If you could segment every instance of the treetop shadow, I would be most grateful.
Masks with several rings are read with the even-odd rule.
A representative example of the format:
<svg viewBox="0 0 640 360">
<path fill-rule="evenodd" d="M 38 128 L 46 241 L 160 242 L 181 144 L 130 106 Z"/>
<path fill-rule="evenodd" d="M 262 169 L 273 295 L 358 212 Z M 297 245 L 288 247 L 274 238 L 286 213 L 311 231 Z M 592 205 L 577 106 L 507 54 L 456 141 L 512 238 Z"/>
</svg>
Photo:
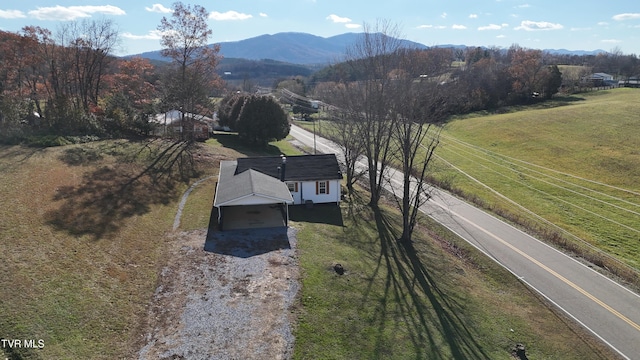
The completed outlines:
<svg viewBox="0 0 640 360">
<path fill-rule="evenodd" d="M 381 246 L 378 266 L 386 267 L 386 282 L 385 298 L 390 297 L 389 302 L 398 303 L 402 314 L 402 319 L 407 327 L 419 358 L 425 357 L 431 359 L 445 359 L 449 356 L 439 352 L 439 338 L 444 338 L 453 359 L 490 359 L 489 355 L 484 351 L 482 345 L 474 339 L 474 333 L 459 315 L 464 307 L 439 288 L 438 284 L 422 261 L 412 242 L 400 241 L 393 220 L 382 210 L 374 206 L 373 210 Z M 388 316 L 385 312 L 379 312 L 381 317 Z M 378 324 L 384 324 L 384 319 L 380 318 Z M 441 336 L 434 336 L 437 331 Z M 381 333 L 386 329 L 380 328 Z"/>
<path fill-rule="evenodd" d="M 192 143 L 186 142 L 167 143 L 152 157 L 143 162 L 124 162 L 100 167 L 84 175 L 81 184 L 74 186 L 59 187 L 53 197 L 53 201 L 61 202 L 59 207 L 46 213 L 45 218 L 50 225 L 57 229 L 75 235 L 92 235 L 95 240 L 112 236 L 119 230 L 126 218 L 147 213 L 155 204 L 168 204 L 179 196 L 177 186 L 181 182 L 185 182 L 199 174 L 193 159 Z M 67 153 L 67 160 L 81 164 L 87 159 L 75 156 L 81 152 L 74 151 Z"/>
</svg>

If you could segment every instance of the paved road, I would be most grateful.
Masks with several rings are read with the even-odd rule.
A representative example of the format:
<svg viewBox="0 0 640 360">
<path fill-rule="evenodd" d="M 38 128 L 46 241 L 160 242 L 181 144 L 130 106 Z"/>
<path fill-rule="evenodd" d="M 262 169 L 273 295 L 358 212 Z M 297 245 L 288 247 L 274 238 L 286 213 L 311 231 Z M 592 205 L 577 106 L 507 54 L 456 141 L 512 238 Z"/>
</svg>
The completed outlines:
<svg viewBox="0 0 640 360">
<path fill-rule="evenodd" d="M 640 296 L 579 262 L 504 222 L 442 191 L 436 191 L 432 199 L 423 206 L 421 210 L 454 232 L 507 269 L 529 286 L 541 294 L 572 318 L 590 331 L 626 359 L 640 359 Z M 313 134 L 297 126 L 292 126 L 290 134 L 300 142 L 310 147 L 314 146 Z M 316 144 L 318 152 L 339 153 L 339 147 L 327 140 L 316 136 Z M 391 184 L 399 187 L 403 183 L 399 172 L 392 175 Z"/>
</svg>

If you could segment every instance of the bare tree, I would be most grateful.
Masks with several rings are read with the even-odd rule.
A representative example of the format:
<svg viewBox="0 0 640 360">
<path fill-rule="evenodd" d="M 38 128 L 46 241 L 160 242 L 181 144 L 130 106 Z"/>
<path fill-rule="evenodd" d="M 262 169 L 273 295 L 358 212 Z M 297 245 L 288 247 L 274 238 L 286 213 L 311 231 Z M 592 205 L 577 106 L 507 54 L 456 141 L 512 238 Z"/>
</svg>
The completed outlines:
<svg viewBox="0 0 640 360">
<path fill-rule="evenodd" d="M 346 178 L 346 185 L 349 195 L 353 194 L 354 190 L 353 186 L 366 172 L 358 167 L 358 162 L 363 152 L 363 143 L 361 135 L 357 132 L 357 123 L 353 121 L 354 116 L 342 111 L 333 111 L 334 132 L 333 137 L 344 156 L 344 171 Z"/>
<path fill-rule="evenodd" d="M 66 90 L 76 102 L 76 108 L 88 112 L 91 105 L 97 105 L 103 79 L 109 62 L 113 59 L 110 55 L 118 41 L 118 32 L 111 20 L 95 20 L 91 21 L 72 22 L 62 26 L 58 34 L 60 48 L 58 53 L 64 57 L 58 60 L 67 66 L 56 69 L 62 71 L 70 71 L 65 74 L 58 74 L 59 77 L 64 77 L 67 84 Z"/>
<path fill-rule="evenodd" d="M 370 205 L 376 208 L 381 196 L 384 182 L 392 153 L 391 140 L 393 126 L 389 114 L 390 103 L 393 97 L 391 90 L 392 79 L 391 72 L 396 66 L 395 57 L 402 45 L 398 28 L 385 21 L 379 21 L 373 28 L 365 24 L 363 33 L 359 39 L 347 52 L 348 64 L 353 67 L 353 71 L 360 74 L 362 80 L 347 85 L 351 94 L 344 105 L 345 110 L 352 115 L 356 128 L 362 139 L 362 148 L 367 160 L 368 180 L 370 191 Z"/>
<path fill-rule="evenodd" d="M 219 45 L 208 46 L 207 42 L 212 33 L 207 24 L 208 13 L 204 7 L 198 5 L 186 6 L 180 2 L 175 2 L 173 6 L 173 13 L 170 19 L 163 17 L 158 28 L 162 33 L 162 55 L 171 59 L 174 66 L 164 84 L 168 87 L 171 94 L 170 98 L 175 99 L 176 104 L 182 111 L 182 121 L 184 130 L 184 123 L 185 113 L 197 114 L 199 108 L 208 106 L 208 96 L 214 88 L 220 84 L 220 79 L 214 71 L 220 59 L 219 52 Z"/>
<path fill-rule="evenodd" d="M 402 215 L 402 230 L 401 241 L 410 241 L 416 224 L 420 206 L 430 198 L 430 188 L 426 181 L 429 168 L 435 150 L 439 143 L 440 125 L 447 114 L 447 101 L 440 88 L 438 79 L 424 79 L 416 80 L 412 74 L 416 73 L 416 66 L 421 67 L 417 60 L 415 52 L 407 51 L 401 51 L 398 55 L 400 59 L 400 67 L 393 85 L 394 98 L 391 102 L 389 112 L 393 118 L 392 140 L 394 145 L 394 159 L 400 166 L 402 173 L 402 190 L 401 194 L 394 193 L 397 205 Z"/>
</svg>

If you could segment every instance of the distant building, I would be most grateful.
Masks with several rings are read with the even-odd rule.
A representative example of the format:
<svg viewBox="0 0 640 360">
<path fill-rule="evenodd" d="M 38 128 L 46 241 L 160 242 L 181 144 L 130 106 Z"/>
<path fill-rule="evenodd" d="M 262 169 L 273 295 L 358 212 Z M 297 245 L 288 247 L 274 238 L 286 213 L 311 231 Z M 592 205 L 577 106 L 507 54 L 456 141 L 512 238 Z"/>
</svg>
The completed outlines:
<svg viewBox="0 0 640 360">
<path fill-rule="evenodd" d="M 591 83 L 595 86 L 614 86 L 618 84 L 614 80 L 614 76 L 609 74 L 603 73 L 594 73 L 590 75 L 582 78 L 583 83 Z"/>
<path fill-rule="evenodd" d="M 184 123 L 182 120 L 182 112 L 178 110 L 171 110 L 165 113 L 161 113 L 150 117 L 150 123 L 155 125 L 151 135 L 173 137 L 185 135 L 193 135 L 193 138 L 200 140 L 207 139 L 214 126 L 214 119 L 204 116 L 188 113 L 184 113 Z"/>
</svg>

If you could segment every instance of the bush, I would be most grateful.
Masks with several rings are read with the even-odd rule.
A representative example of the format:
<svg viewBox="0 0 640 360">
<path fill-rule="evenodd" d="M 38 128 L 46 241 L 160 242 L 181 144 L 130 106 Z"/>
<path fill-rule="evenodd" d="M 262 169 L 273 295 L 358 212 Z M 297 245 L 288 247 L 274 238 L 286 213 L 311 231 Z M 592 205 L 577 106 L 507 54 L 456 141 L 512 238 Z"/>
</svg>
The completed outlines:
<svg viewBox="0 0 640 360">
<path fill-rule="evenodd" d="M 289 134 L 290 126 L 286 113 L 273 97 L 265 96 L 251 96 L 246 99 L 239 116 L 237 124 L 237 130 L 241 139 L 250 144 L 263 146 L 271 141 L 284 139 Z"/>
<path fill-rule="evenodd" d="M 96 136 L 85 135 L 83 136 L 70 136 L 48 135 L 44 135 L 42 136 L 31 136 L 26 139 L 26 145 L 33 147 L 47 147 L 64 146 L 74 144 L 78 144 L 101 140 Z"/>
</svg>

